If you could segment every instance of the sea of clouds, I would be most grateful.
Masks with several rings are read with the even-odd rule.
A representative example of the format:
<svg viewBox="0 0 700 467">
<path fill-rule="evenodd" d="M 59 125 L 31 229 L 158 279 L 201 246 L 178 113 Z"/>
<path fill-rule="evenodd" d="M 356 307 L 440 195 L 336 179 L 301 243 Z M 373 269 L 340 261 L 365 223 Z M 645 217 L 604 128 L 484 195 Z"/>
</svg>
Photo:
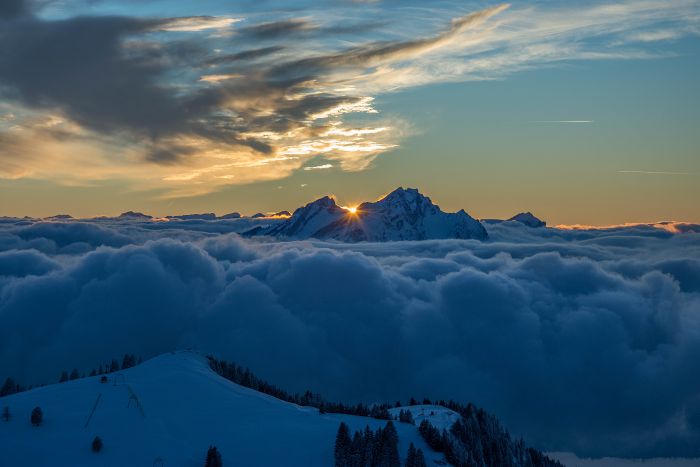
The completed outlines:
<svg viewBox="0 0 700 467">
<path fill-rule="evenodd" d="M 147 357 L 187 346 L 247 365 L 259 375 L 287 389 L 320 391 L 329 399 L 371 402 L 423 397 L 471 401 L 498 415 L 510 430 L 544 450 L 572 451 L 583 456 L 700 456 L 700 227 L 686 226 L 676 233 L 647 225 L 595 230 L 532 229 L 516 223 L 488 224 L 489 241 L 460 240 L 351 244 L 314 241 L 280 242 L 269 239 L 243 239 L 236 233 L 250 228 L 253 220 L 144 222 L 92 221 L 45 222 L 26 219 L 1 219 L 0 224 L 0 379 L 10 376 L 24 385 L 56 381 L 62 369 L 87 370 L 127 352 Z"/>
</svg>

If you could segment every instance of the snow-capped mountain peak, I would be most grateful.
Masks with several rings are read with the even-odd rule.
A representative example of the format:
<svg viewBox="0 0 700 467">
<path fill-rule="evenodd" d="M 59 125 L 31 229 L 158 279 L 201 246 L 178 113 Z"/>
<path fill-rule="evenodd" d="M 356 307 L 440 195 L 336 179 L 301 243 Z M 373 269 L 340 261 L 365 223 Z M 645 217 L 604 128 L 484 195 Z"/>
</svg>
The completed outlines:
<svg viewBox="0 0 700 467">
<path fill-rule="evenodd" d="M 453 213 L 445 213 L 427 197 L 421 194 L 417 189 L 399 187 L 378 201 L 362 203 L 353 211 L 339 207 L 333 199 L 327 196 L 319 199 L 296 210 L 288 220 L 271 228 L 264 234 L 290 238 L 307 238 L 330 239 L 350 242 L 363 241 L 385 241 L 438 239 L 442 238 L 483 239 L 487 238 L 487 233 L 481 223 L 471 217 L 463 210 Z"/>
<path fill-rule="evenodd" d="M 292 238 L 308 238 L 313 237 L 316 232 L 333 222 L 347 215 L 348 211 L 338 206 L 333 198 L 325 196 L 295 210 L 291 217 L 282 223 L 274 226 L 264 234 Z"/>
<path fill-rule="evenodd" d="M 375 203 L 366 202 L 358 207 L 358 211 L 383 210 L 390 211 L 395 214 L 403 214 L 414 217 L 427 213 L 433 214 L 439 211 L 439 206 L 433 204 L 430 198 L 423 195 L 416 189 L 399 187 Z"/>
</svg>

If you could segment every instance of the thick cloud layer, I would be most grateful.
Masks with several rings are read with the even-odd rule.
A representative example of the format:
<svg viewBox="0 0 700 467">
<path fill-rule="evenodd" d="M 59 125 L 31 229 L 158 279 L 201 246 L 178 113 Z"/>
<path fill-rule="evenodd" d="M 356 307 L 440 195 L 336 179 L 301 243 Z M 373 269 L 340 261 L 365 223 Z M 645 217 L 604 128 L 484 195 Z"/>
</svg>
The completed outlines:
<svg viewBox="0 0 700 467">
<path fill-rule="evenodd" d="M 0 376 L 11 376 L 23 383 L 55 381 L 61 370 L 75 366 L 85 369 L 128 351 L 147 357 L 187 345 L 251 366 L 258 374 L 292 390 L 313 389 L 333 398 L 372 401 L 415 397 L 450 398 L 478 403 L 500 416 L 512 430 L 543 449 L 574 451 L 580 455 L 700 455 L 700 247 L 700 234 L 690 225 L 683 234 L 642 226 L 595 231 L 532 229 L 510 223 L 490 226 L 489 242 L 451 240 L 352 245 L 316 242 L 275 242 L 268 239 L 245 240 L 230 232 L 249 226 L 236 221 L 163 223 L 69 222 L 40 223 L 7 220 L 0 223 Z"/>
</svg>

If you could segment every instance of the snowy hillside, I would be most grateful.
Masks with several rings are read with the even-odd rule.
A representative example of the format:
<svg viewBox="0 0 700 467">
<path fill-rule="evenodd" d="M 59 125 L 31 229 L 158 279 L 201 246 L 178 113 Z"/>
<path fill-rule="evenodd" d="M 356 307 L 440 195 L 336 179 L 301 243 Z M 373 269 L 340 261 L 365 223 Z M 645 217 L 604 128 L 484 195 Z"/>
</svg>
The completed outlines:
<svg viewBox="0 0 700 467">
<path fill-rule="evenodd" d="M 400 187 L 376 203 L 366 202 L 351 210 L 341 208 L 329 197 L 322 198 L 296 210 L 290 219 L 261 233 L 269 235 L 291 238 L 306 238 L 331 239 L 345 242 L 415 240 L 454 238 L 467 239 L 487 239 L 487 233 L 483 225 L 462 210 L 455 213 L 445 213 L 428 198 L 415 189 L 405 189 Z"/>
<path fill-rule="evenodd" d="M 249 466 L 332 466 L 335 436 L 341 421 L 347 423 L 351 430 L 361 430 L 368 425 L 373 429 L 384 426 L 387 422 L 371 418 L 336 414 L 320 414 L 316 408 L 298 406 L 232 383 L 213 372 L 205 358 L 188 351 L 162 355 L 133 368 L 107 375 L 110 381 L 101 384 L 99 375 L 35 389 L 0 399 L 0 405 L 9 407 L 12 418 L 9 422 L 0 421 L 0 466 L 139 466 L 202 466 L 209 445 L 216 445 L 223 457 L 224 465 Z M 444 457 L 427 446 L 414 425 L 395 422 L 399 437 L 399 454 L 405 457 L 410 442 L 423 450 L 430 465 Z M 443 426 L 458 415 L 443 407 L 416 406 L 411 408 L 419 423 L 426 416 L 437 426 Z M 30 424 L 30 412 L 39 405 L 43 412 L 43 424 L 37 428 Z M 101 452 L 93 453 L 90 448 L 95 435 L 105 443 Z"/>
</svg>

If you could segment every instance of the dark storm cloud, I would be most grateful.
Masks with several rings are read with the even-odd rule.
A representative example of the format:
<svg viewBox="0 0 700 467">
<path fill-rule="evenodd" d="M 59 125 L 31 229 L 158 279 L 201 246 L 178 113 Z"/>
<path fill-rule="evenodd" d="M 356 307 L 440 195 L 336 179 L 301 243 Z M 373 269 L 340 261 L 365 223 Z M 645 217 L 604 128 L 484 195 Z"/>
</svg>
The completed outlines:
<svg viewBox="0 0 700 467">
<path fill-rule="evenodd" d="M 0 20 L 12 18 L 26 14 L 28 10 L 25 0 L 3 0 L 3 2 L 0 2 Z"/>
<path fill-rule="evenodd" d="M 512 430 L 542 448 L 592 455 L 700 455 L 700 375 L 696 370 L 700 339 L 700 236 L 694 233 L 658 235 L 659 229 L 644 226 L 595 231 L 531 229 L 515 225 L 491 226 L 489 242 L 453 240 L 372 244 L 248 241 L 226 232 L 250 228 L 250 220 L 230 221 L 122 222 L 113 221 L 35 223 L 19 220 L 0 222 L 0 378 L 8 374 L 24 382 L 53 381 L 64 367 L 87 368 L 126 351 L 148 356 L 191 345 L 252 366 L 259 374 L 295 391 L 310 387 L 331 397 L 368 401 L 425 396 L 471 400 L 497 413 Z"/>
<path fill-rule="evenodd" d="M 166 130 L 182 127 L 183 111 L 177 100 L 167 90 L 156 83 L 155 78 L 164 70 L 158 62 L 147 57 L 127 56 L 122 48 L 122 41 L 126 36 L 145 32 L 154 26 L 155 22 L 119 17 L 102 17 L 98 18 L 78 18 L 59 21 L 44 21 L 32 19 L 17 20 L 4 25 L 0 32 L 0 83 L 4 84 L 10 97 L 36 108 L 58 108 L 81 125 L 99 130 L 111 130 L 126 129 L 137 132 L 143 131 L 155 135 Z"/>
<path fill-rule="evenodd" d="M 0 30 L 0 86 L 5 97 L 35 109 L 57 110 L 82 126 L 107 134 L 124 132 L 135 137 L 146 137 L 156 145 L 146 158 L 152 162 L 172 163 L 191 153 L 190 149 L 162 142 L 162 138 L 191 134 L 248 147 L 263 153 L 271 151 L 267 144 L 248 138 L 238 138 L 238 132 L 257 129 L 246 124 L 236 129 L 213 125 L 207 119 L 238 91 L 235 87 L 228 89 L 221 87 L 195 90 L 182 94 L 181 89 L 163 84 L 170 67 L 188 64 L 195 68 L 207 57 L 202 48 L 192 41 L 181 40 L 167 43 L 131 41 L 127 47 L 124 41 L 172 24 L 172 19 L 148 20 L 120 17 L 81 17 L 57 21 L 45 21 L 32 18 L 22 18 L 7 22 Z M 265 50 L 243 52 L 237 57 L 227 57 L 241 60 L 264 55 L 280 48 L 269 48 Z M 291 108 L 276 117 L 280 121 L 295 113 Z M 259 86 L 249 84 L 248 88 L 255 87 L 261 95 L 267 86 L 263 83 Z M 279 82 L 274 86 L 283 93 L 283 83 Z M 241 116 L 244 122 L 249 118 L 242 109 Z M 298 108 L 302 108 L 307 104 L 301 101 Z"/>
</svg>

